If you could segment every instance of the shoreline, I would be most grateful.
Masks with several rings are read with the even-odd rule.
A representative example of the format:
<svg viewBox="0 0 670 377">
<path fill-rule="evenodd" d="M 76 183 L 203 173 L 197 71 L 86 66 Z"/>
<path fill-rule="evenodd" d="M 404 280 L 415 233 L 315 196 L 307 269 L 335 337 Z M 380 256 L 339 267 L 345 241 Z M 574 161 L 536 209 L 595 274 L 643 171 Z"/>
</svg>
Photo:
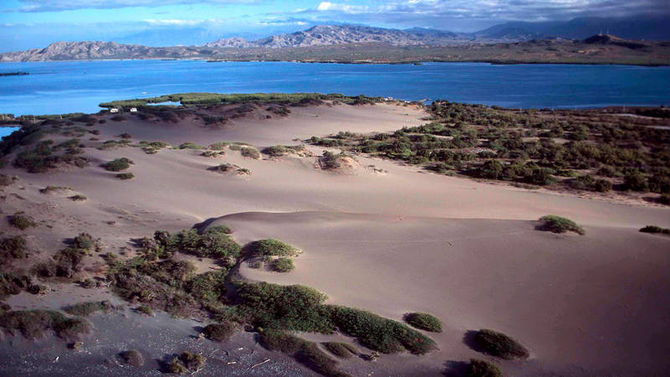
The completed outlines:
<svg viewBox="0 0 670 377">
<path fill-rule="evenodd" d="M 210 63 L 290 63 L 313 64 L 332 64 L 355 65 L 419 65 L 429 63 L 439 63 L 443 64 L 456 63 L 467 63 L 497 65 L 565 65 L 588 66 L 622 66 L 645 67 L 655 68 L 656 67 L 670 67 L 670 62 L 666 63 L 646 63 L 606 62 L 591 62 L 569 61 L 561 62 L 537 60 L 524 61 L 514 60 L 484 59 L 451 60 L 445 59 L 409 60 L 373 61 L 364 60 L 358 61 L 330 60 L 290 59 L 220 59 L 222 60 L 207 58 L 115 58 L 111 59 L 75 59 L 53 60 L 27 61 L 0 61 L 0 64 L 35 63 L 68 62 L 94 62 L 117 61 L 199 61 Z"/>
</svg>

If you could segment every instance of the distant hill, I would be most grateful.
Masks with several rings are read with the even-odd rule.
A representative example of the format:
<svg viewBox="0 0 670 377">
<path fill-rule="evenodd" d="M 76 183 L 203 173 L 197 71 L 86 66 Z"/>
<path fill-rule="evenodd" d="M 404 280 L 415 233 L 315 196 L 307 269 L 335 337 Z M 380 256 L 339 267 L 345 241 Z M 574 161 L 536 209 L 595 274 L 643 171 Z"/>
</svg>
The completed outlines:
<svg viewBox="0 0 670 377">
<path fill-rule="evenodd" d="M 429 29 L 418 28 L 403 30 L 379 28 L 365 26 L 345 25 L 318 25 L 305 30 L 291 33 L 276 35 L 254 41 L 246 41 L 240 38 L 233 38 L 221 39 L 204 45 L 208 47 L 227 48 L 231 47 L 242 48 L 256 47 L 265 48 L 310 47 L 318 46 L 367 43 L 381 43 L 395 46 L 418 45 L 440 45 L 451 44 L 464 41 L 460 35 L 455 33 Z"/>
<path fill-rule="evenodd" d="M 477 38 L 519 40 L 524 40 L 540 38 L 559 37 L 569 39 L 583 39 L 593 35 L 604 33 L 615 35 L 621 38 L 633 40 L 647 40 L 666 41 L 670 40 L 670 24 L 667 17 L 652 17 L 604 18 L 589 17 L 585 18 L 577 18 L 564 22 L 507 22 L 472 34 Z"/>
</svg>

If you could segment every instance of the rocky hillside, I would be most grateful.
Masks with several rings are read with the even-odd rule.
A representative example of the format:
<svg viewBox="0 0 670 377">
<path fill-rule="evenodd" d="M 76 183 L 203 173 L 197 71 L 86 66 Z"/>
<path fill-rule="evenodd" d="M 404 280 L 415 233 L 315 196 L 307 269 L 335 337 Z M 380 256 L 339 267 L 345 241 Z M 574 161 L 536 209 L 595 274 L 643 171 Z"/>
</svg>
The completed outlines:
<svg viewBox="0 0 670 377">
<path fill-rule="evenodd" d="M 307 47 L 331 45 L 373 43 L 378 43 L 396 46 L 419 45 L 443 45 L 452 44 L 464 40 L 458 34 L 434 30 L 420 29 L 401 30 L 378 28 L 362 26 L 334 25 L 318 25 L 306 30 L 288 34 L 276 35 L 254 41 L 246 41 L 240 38 L 221 39 L 207 44 L 204 46 L 217 48 L 240 47 L 247 48 L 251 47 L 274 48 L 297 47 Z"/>
<path fill-rule="evenodd" d="M 120 44 L 113 42 L 84 41 L 80 42 L 55 42 L 45 48 L 0 54 L 0 62 L 15 62 L 74 60 L 132 59 L 169 58 L 203 58 L 212 54 L 213 50 L 193 47 L 150 47 L 139 45 L 132 45 Z"/>
</svg>

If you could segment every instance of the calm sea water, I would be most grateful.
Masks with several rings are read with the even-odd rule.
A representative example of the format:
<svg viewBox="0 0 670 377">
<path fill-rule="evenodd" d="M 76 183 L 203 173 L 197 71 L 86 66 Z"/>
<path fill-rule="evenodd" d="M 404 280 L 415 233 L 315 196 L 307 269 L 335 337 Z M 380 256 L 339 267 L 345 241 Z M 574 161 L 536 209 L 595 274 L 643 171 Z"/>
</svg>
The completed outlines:
<svg viewBox="0 0 670 377">
<path fill-rule="evenodd" d="M 79 61 L 73 62 L 17 63 L 0 63 L 0 72 L 25 71 L 31 75 L 0 77 L 0 113 L 27 114 L 52 114 L 74 112 L 98 112 L 98 103 L 113 100 L 153 96 L 181 92 L 217 92 L 228 93 L 263 92 L 307 92 L 340 93 L 351 95 L 389 96 L 409 100 L 435 99 L 439 98 L 457 102 L 478 103 L 510 107 L 569 108 L 615 105 L 670 105 L 670 67 L 602 66 L 568 65 L 493 65 L 481 63 L 432 63 L 421 65 L 375 65 L 311 64 L 279 62 L 211 63 L 201 61 Z"/>
</svg>

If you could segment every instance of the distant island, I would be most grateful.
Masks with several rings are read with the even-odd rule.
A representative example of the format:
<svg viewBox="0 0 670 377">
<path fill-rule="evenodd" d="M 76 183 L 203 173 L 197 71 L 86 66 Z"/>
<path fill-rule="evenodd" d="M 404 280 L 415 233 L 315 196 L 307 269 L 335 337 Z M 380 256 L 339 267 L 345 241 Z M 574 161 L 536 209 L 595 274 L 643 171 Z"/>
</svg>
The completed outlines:
<svg viewBox="0 0 670 377">
<path fill-rule="evenodd" d="M 0 72 L 0 77 L 7 76 L 20 76 L 29 75 L 29 73 L 25 72 Z"/>
<path fill-rule="evenodd" d="M 584 39 L 568 39 L 561 37 L 549 37 L 544 34 L 512 33 L 504 31 L 467 35 L 435 30 L 417 28 L 404 30 L 376 28 L 363 26 L 345 26 L 319 25 L 303 31 L 273 36 L 254 41 L 237 38 L 222 39 L 199 46 L 152 47 L 141 45 L 94 41 L 53 43 L 45 48 L 0 54 L 0 62 L 132 59 L 194 59 L 214 62 L 227 61 L 290 61 L 312 63 L 335 63 L 368 64 L 432 62 L 485 62 L 499 64 L 523 64 L 536 63 L 559 64 L 615 64 L 657 66 L 670 64 L 670 42 L 630 40 L 607 34 L 597 34 Z"/>
</svg>

